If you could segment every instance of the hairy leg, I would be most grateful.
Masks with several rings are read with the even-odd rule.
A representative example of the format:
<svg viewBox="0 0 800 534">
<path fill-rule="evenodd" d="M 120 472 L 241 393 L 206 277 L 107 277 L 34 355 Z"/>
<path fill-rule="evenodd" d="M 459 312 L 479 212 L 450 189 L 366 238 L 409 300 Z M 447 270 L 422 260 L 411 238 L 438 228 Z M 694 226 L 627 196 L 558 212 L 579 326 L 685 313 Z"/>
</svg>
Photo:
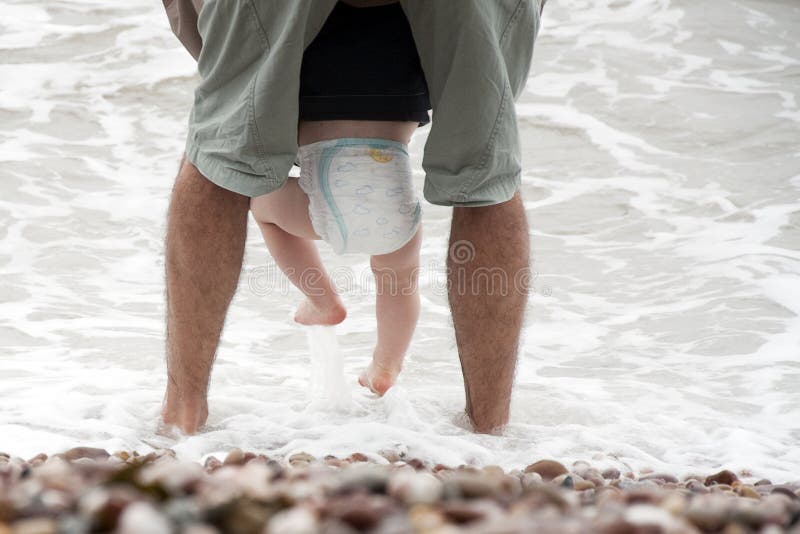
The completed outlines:
<svg viewBox="0 0 800 534">
<path fill-rule="evenodd" d="M 371 265 L 376 283 L 377 344 L 374 350 L 372 362 L 359 378 L 359 384 L 382 396 L 394 383 L 402 367 L 403 360 L 416 326 L 420 311 L 420 302 L 418 290 L 419 256 L 422 235 L 421 228 L 408 243 L 398 250 L 389 254 L 372 256 Z"/>
<path fill-rule="evenodd" d="M 314 231 L 308 213 L 308 198 L 300 188 L 296 179 L 289 178 L 282 188 L 272 193 L 254 198 L 251 202 L 251 210 L 259 226 L 267 246 L 277 265 L 295 286 L 302 291 L 307 298 L 297 309 L 295 319 L 298 323 L 308 325 L 331 325 L 341 323 L 346 318 L 346 311 L 322 263 L 316 246 L 313 240 L 319 238 Z"/>
<path fill-rule="evenodd" d="M 497 430 L 508 422 L 509 407 L 520 335 L 527 296 L 526 273 L 529 268 L 529 242 L 528 227 L 521 198 L 518 192 L 511 200 L 497 205 L 482 207 L 456 207 L 453 213 L 448 260 L 449 299 L 452 311 L 456 338 L 465 384 L 466 410 L 477 432 L 489 433 Z"/>
<path fill-rule="evenodd" d="M 167 313 L 167 353 L 168 381 L 162 412 L 163 422 L 178 426 L 184 433 L 195 433 L 205 422 L 208 414 L 207 393 L 209 378 L 228 307 L 235 291 L 242 264 L 246 235 L 249 198 L 221 188 L 205 178 L 192 164 L 184 160 L 174 185 L 169 209 L 165 248 Z"/>
</svg>

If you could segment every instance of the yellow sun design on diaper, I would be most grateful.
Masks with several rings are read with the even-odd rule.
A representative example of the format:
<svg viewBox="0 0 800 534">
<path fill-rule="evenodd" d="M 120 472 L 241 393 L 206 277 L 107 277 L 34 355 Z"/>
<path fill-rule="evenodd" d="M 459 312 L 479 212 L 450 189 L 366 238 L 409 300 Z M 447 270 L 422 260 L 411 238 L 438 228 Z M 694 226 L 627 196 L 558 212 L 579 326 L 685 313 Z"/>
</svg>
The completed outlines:
<svg viewBox="0 0 800 534">
<path fill-rule="evenodd" d="M 374 161 L 381 163 L 387 163 L 391 161 L 395 156 L 389 152 L 384 151 L 380 149 L 374 148 L 369 149 L 369 154 Z"/>
</svg>

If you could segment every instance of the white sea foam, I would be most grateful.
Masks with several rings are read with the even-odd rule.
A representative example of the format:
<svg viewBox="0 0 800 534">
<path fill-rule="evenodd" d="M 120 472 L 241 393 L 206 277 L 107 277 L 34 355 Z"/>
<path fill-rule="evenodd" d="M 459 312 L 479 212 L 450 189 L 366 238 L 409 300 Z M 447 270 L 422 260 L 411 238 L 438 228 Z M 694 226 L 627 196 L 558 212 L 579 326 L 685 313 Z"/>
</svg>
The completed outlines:
<svg viewBox="0 0 800 534">
<path fill-rule="evenodd" d="M 531 228 L 535 277 L 520 354 L 510 425 L 503 436 L 473 435 L 463 421 L 464 394 L 445 290 L 444 264 L 450 209 L 425 205 L 421 321 L 398 384 L 382 400 L 357 387 L 356 378 L 369 360 L 375 339 L 374 302 L 368 262 L 360 256 L 336 257 L 323 244 L 322 255 L 344 287 L 349 318 L 333 332 L 322 329 L 311 335 L 285 318 L 301 298 L 276 272 L 254 227 L 248 238 L 245 267 L 213 372 L 208 428 L 198 436 L 169 438 L 157 434 L 157 421 L 166 379 L 163 344 L 163 237 L 167 201 L 183 144 L 196 76 L 193 62 L 172 37 L 159 4 L 147 1 L 73 0 L 45 3 L 18 0 L 4 3 L 0 25 L 0 440 L 0 450 L 26 457 L 85 443 L 117 450 L 172 446 L 182 457 L 200 459 L 235 446 L 281 456 L 302 450 L 318 455 L 390 450 L 443 463 L 495 463 L 514 468 L 543 457 L 688 473 L 730 468 L 780 480 L 800 478 L 800 201 L 800 142 L 798 8 L 787 2 L 692 3 L 685 0 L 562 0 L 548 3 L 528 85 L 519 105 L 524 160 L 523 193 Z M 411 140 L 417 186 L 427 127 Z"/>
<path fill-rule="evenodd" d="M 309 361 L 311 374 L 309 382 L 309 397 L 311 401 L 310 407 L 312 410 L 329 409 L 339 411 L 347 411 L 351 406 L 351 396 L 344 372 L 343 357 L 337 340 L 335 327 L 313 326 L 308 328 L 307 333 L 310 357 Z"/>
</svg>

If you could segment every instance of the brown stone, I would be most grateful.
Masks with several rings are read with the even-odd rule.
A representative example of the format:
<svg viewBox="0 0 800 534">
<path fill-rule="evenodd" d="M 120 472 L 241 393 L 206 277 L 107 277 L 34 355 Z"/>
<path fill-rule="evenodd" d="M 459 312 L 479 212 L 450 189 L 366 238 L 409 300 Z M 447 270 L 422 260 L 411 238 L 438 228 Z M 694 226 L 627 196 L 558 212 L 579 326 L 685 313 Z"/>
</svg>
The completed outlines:
<svg viewBox="0 0 800 534">
<path fill-rule="evenodd" d="M 601 474 L 604 479 L 609 480 L 614 480 L 619 479 L 621 475 L 618 469 L 612 467 L 604 470 Z"/>
<path fill-rule="evenodd" d="M 352 454 L 347 458 L 350 462 L 356 463 L 354 462 L 367 462 L 370 460 L 369 459 L 366 455 L 362 453 L 357 452 Z"/>
<path fill-rule="evenodd" d="M 452 468 L 443 464 L 439 463 L 437 463 L 431 470 L 433 474 L 434 473 L 447 472 L 452 470 Z"/>
<path fill-rule="evenodd" d="M 430 506 L 417 504 L 411 507 L 408 512 L 408 517 L 416 532 L 434 532 L 444 524 L 444 518 L 440 511 Z"/>
<path fill-rule="evenodd" d="M 491 476 L 497 477 L 501 477 L 505 475 L 504 470 L 500 466 L 494 465 L 488 465 L 483 468 L 483 471 L 487 474 Z"/>
<path fill-rule="evenodd" d="M 104 449 L 88 447 L 77 447 L 70 449 L 60 455 L 66 460 L 71 461 L 86 458 L 93 460 L 104 460 L 109 458 L 109 453 Z"/>
<path fill-rule="evenodd" d="M 705 485 L 710 486 L 716 484 L 725 484 L 730 485 L 739 478 L 736 475 L 736 474 L 729 470 L 723 470 L 715 474 L 707 477 L 706 476 Z"/>
<path fill-rule="evenodd" d="M 442 479 L 444 484 L 444 494 L 449 497 L 456 498 L 472 499 L 495 496 L 499 491 L 500 487 L 500 483 L 499 479 L 467 471 L 459 470 L 450 473 Z"/>
<path fill-rule="evenodd" d="M 721 532 L 721 534 L 750 534 L 750 530 L 738 523 L 728 523 L 725 527 Z"/>
<path fill-rule="evenodd" d="M 569 473 L 564 465 L 554 460 L 540 460 L 524 468 L 526 473 L 538 473 L 545 481 L 549 481 L 561 475 Z"/>
<path fill-rule="evenodd" d="M 358 530 L 365 531 L 375 528 L 389 512 L 391 508 L 387 499 L 379 496 L 359 494 L 344 496 L 330 499 L 326 504 L 322 515 L 337 518 Z"/>
<path fill-rule="evenodd" d="M 416 470 L 422 470 L 426 467 L 423 461 L 417 458 L 410 458 L 412 459 L 405 460 L 406 464 L 410 466 Z"/>
<path fill-rule="evenodd" d="M 337 457 L 332 455 L 328 455 L 323 458 L 325 464 L 334 467 L 340 467 L 344 464 L 343 460 L 342 460 Z"/>
<path fill-rule="evenodd" d="M 245 463 L 245 455 L 243 451 L 238 448 L 234 448 L 228 453 L 222 465 L 241 465 Z"/>
<path fill-rule="evenodd" d="M 442 511 L 445 517 L 452 522 L 458 524 L 463 524 L 482 519 L 486 515 L 483 511 L 478 509 L 469 503 L 461 502 L 451 502 L 442 506 Z"/>
<path fill-rule="evenodd" d="M 213 456 L 209 456 L 205 461 L 204 466 L 207 471 L 212 472 L 223 465 L 220 460 Z"/>
<path fill-rule="evenodd" d="M 753 499 L 760 500 L 761 496 L 753 487 L 742 484 L 737 489 L 740 496 Z"/>
<path fill-rule="evenodd" d="M 606 481 L 598 469 L 591 468 L 584 473 L 579 475 L 585 480 L 590 481 L 597 487 L 601 487 L 606 485 Z"/>
<path fill-rule="evenodd" d="M 26 519 L 15 522 L 12 526 L 12 530 L 13 534 L 56 534 L 57 530 L 57 524 L 53 519 L 45 518 L 34 518 L 32 519 Z"/>
<path fill-rule="evenodd" d="M 43 453 L 40 453 L 28 460 L 28 463 L 33 466 L 35 466 L 39 465 L 48 459 L 48 455 Z"/>
</svg>

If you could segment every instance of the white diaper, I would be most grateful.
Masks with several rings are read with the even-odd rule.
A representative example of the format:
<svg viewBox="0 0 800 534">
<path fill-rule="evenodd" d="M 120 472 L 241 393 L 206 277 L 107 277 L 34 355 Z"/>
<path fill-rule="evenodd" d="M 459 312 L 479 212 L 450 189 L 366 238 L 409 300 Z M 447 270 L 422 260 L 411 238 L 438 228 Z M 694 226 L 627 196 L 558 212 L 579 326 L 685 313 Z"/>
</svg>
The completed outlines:
<svg viewBox="0 0 800 534">
<path fill-rule="evenodd" d="M 406 145 L 398 142 L 380 139 L 343 138 L 300 146 L 299 155 L 301 171 L 299 186 L 309 197 L 309 213 L 314 230 L 322 239 L 331 244 L 337 254 L 355 252 L 373 255 L 384 254 L 398 250 L 414 236 L 420 223 L 420 204 L 412 183 L 412 174 Z"/>
</svg>

